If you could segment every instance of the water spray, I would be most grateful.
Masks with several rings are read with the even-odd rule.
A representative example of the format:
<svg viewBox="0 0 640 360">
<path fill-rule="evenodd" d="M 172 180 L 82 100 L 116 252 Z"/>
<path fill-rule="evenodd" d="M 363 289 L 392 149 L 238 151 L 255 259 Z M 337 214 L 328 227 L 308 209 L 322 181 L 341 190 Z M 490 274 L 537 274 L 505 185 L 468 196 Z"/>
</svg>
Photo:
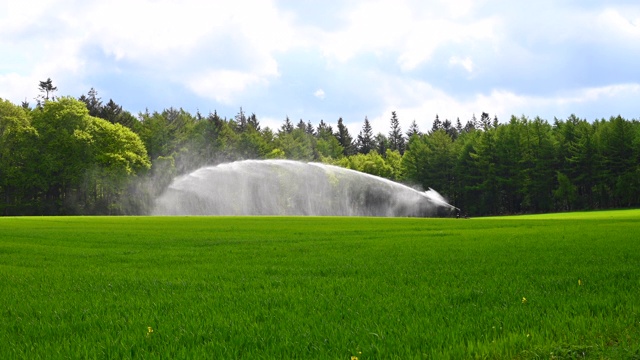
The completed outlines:
<svg viewBox="0 0 640 360">
<path fill-rule="evenodd" d="M 421 217 L 438 216 L 451 216 L 458 208 L 451 205 L 433 189 L 423 192 L 387 179 L 335 166 L 318 163 L 306 163 L 288 160 L 246 160 L 201 168 L 189 174 L 176 178 L 166 191 L 157 199 L 152 214 L 159 215 L 248 215 L 375 216 L 398 217 L 417 216 Z"/>
</svg>

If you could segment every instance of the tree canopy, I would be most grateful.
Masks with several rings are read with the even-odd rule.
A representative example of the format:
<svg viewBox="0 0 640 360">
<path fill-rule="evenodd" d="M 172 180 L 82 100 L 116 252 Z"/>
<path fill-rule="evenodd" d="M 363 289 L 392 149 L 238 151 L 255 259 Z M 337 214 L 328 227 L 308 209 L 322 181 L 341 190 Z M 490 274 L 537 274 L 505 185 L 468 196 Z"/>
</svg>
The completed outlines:
<svg viewBox="0 0 640 360">
<path fill-rule="evenodd" d="M 62 97 L 44 103 L 42 107 L 29 112 L 3 100 L 0 112 L 0 142 L 2 151 L 0 159 L 0 178 L 4 179 L 0 187 L 4 196 L 0 208 L 4 214 L 105 214 L 126 212 L 121 203 L 128 186 L 128 180 L 151 166 L 146 149 L 139 136 L 126 127 L 91 116 L 84 103 L 70 97 Z"/>
</svg>

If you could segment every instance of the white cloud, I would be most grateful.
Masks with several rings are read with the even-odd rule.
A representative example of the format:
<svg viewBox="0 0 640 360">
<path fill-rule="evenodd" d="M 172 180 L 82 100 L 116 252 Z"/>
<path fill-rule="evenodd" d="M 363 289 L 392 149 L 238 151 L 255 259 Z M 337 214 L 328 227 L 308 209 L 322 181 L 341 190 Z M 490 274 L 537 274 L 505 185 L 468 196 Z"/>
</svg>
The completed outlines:
<svg viewBox="0 0 640 360">
<path fill-rule="evenodd" d="M 206 42 L 215 42 L 232 34 L 241 42 L 249 42 L 258 53 L 287 48 L 289 40 L 286 16 L 281 15 L 270 1 L 208 2 L 189 0 L 179 2 L 167 0 L 142 0 L 133 2 L 126 0 L 116 0 L 109 2 L 94 2 L 81 26 L 88 28 L 90 32 L 102 46 L 105 52 L 113 54 L 117 59 L 128 58 L 135 60 L 145 59 L 149 60 L 157 56 L 181 56 L 180 52 L 191 51 Z M 70 12 L 66 14 L 70 23 L 76 14 Z"/>
<path fill-rule="evenodd" d="M 325 97 L 325 93 L 323 89 L 319 89 L 314 92 L 314 96 L 319 99 L 323 100 Z"/>
<path fill-rule="evenodd" d="M 362 53 L 372 53 L 378 56 L 385 56 L 389 54 L 396 56 L 397 63 L 402 71 L 411 71 L 430 59 L 436 50 L 449 43 L 462 44 L 480 41 L 494 41 L 500 21 L 496 16 L 469 20 L 464 17 L 471 11 L 472 6 L 469 1 L 454 2 L 453 5 L 447 2 L 440 3 L 384 0 L 364 2 L 350 10 L 345 16 L 349 24 L 346 28 L 324 34 L 324 38 L 318 44 L 328 58 L 341 62 L 345 62 Z"/>
<path fill-rule="evenodd" d="M 467 72 L 472 73 L 475 67 L 475 66 L 471 58 L 467 57 L 463 58 L 456 56 L 452 56 L 449 60 L 449 65 L 452 66 L 460 66 L 466 70 Z"/>
<path fill-rule="evenodd" d="M 263 116 L 258 118 L 260 123 L 261 129 L 269 128 L 275 133 L 277 133 L 278 129 L 281 127 L 284 122 L 284 118 L 282 119 L 275 118 L 273 117 Z"/>
<path fill-rule="evenodd" d="M 255 74 L 237 71 L 225 70 L 211 70 L 204 74 L 198 75 L 193 77 L 187 82 L 187 86 L 198 95 L 205 98 L 209 98 L 223 104 L 230 105 L 234 103 L 236 96 L 252 86 L 260 86 L 265 87 L 269 81 L 265 78 Z"/>
<path fill-rule="evenodd" d="M 124 61 L 150 73 L 154 72 L 156 77 L 184 83 L 187 87 L 210 98 L 226 102 L 231 101 L 251 85 L 264 84 L 280 73 L 273 53 L 286 50 L 296 42 L 290 24 L 290 15 L 279 11 L 271 1 L 258 0 L 231 2 L 186 0 L 178 2 L 167 0 L 154 0 L 95 2 L 42 0 L 34 10 L 11 1 L 7 6 L 9 12 L 0 24 L 0 46 L 25 59 L 20 67 L 12 65 L 14 78 L 52 78 L 59 83 L 86 75 L 89 60 L 87 50 L 98 50 L 111 57 L 116 64 Z M 216 54 L 218 59 L 224 59 L 226 63 L 207 63 L 206 59 L 192 58 L 204 46 L 227 54 Z M 11 41 L 16 33 L 28 35 L 29 41 Z M 92 62 L 90 72 L 106 71 Z M 11 92 L 18 92 L 18 88 L 14 86 Z M 229 48 L 229 43 L 238 48 Z"/>
<path fill-rule="evenodd" d="M 635 15 L 632 11 L 630 14 L 623 15 L 618 10 L 609 8 L 602 12 L 597 18 L 597 22 L 602 30 L 627 39 L 636 41 L 640 40 L 640 15 L 636 10 Z"/>
<path fill-rule="evenodd" d="M 38 25 L 41 18 L 46 17 L 51 7 L 55 4 L 55 0 L 34 0 L 29 2 L 28 7 L 23 3 L 15 1 L 3 1 L 2 6 L 3 10 L 0 14 L 0 35 L 5 41 L 10 39 L 12 34 L 17 34 L 25 32 Z"/>
<path fill-rule="evenodd" d="M 427 19 L 414 19 L 413 27 L 411 32 L 407 34 L 398 61 L 400 66 L 403 71 L 409 71 L 413 70 L 425 62 L 431 59 L 432 55 L 437 49 L 446 45 L 464 45 L 472 48 L 476 43 L 485 42 L 489 45 L 496 40 L 497 36 L 495 33 L 499 23 L 498 18 L 492 18 L 482 19 L 468 23 L 461 21 L 442 20 L 437 18 L 429 18 Z"/>
<path fill-rule="evenodd" d="M 448 16 L 455 19 L 463 18 L 467 16 L 484 1 L 478 0 L 442 0 L 441 4 L 446 8 Z"/>
<path fill-rule="evenodd" d="M 615 98 L 621 95 L 627 96 L 634 95 L 640 95 L 640 84 L 630 83 L 632 84 L 619 84 L 586 88 L 571 92 L 570 94 L 562 95 L 554 99 L 554 102 L 560 105 L 569 105 L 573 104 L 577 105 L 587 103 L 595 102 L 604 99 L 608 99 Z M 616 115 L 612 113 L 611 115 Z"/>
<path fill-rule="evenodd" d="M 357 54 L 366 51 L 382 52 L 394 46 L 403 35 L 407 33 L 409 23 L 407 19 L 411 16 L 410 9 L 401 1 L 393 2 L 382 0 L 362 2 L 343 16 L 348 24 L 346 28 L 329 33 L 325 33 L 319 44 L 326 56 L 342 62 L 347 61 Z"/>
<path fill-rule="evenodd" d="M 0 75 L 0 98 L 8 100 L 18 104 L 25 100 L 29 102 L 33 103 L 33 99 L 29 98 L 27 94 L 35 93 L 39 80 L 35 77 L 28 77 L 13 73 Z M 21 96 L 16 94 L 24 94 Z"/>
</svg>

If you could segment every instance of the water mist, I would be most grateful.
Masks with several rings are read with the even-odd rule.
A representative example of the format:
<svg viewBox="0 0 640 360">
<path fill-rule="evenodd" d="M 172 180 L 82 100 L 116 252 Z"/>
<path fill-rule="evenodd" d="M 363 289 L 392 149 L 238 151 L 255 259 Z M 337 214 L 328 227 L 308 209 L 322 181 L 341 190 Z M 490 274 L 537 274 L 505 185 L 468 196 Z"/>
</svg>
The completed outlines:
<svg viewBox="0 0 640 360">
<path fill-rule="evenodd" d="M 201 168 L 187 175 L 176 178 L 166 191 L 156 201 L 153 215 L 284 215 L 339 216 L 384 216 L 389 217 L 424 216 L 448 216 L 457 210 L 432 189 L 422 192 L 401 184 L 379 177 L 335 166 L 317 163 L 308 163 L 286 160 L 247 160 Z"/>
</svg>

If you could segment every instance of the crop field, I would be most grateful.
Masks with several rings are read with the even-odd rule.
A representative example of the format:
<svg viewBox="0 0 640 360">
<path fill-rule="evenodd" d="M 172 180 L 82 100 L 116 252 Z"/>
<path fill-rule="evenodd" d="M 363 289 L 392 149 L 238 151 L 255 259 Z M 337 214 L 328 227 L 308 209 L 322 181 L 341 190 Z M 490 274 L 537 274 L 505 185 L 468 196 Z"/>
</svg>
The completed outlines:
<svg viewBox="0 0 640 360">
<path fill-rule="evenodd" d="M 72 358 L 323 359 L 449 359 L 478 358 L 550 359 L 603 358 L 640 359 L 640 210 L 630 210 L 497 218 L 453 219 L 302 217 L 38 217 L 0 218 L 0 359 Z"/>
</svg>

